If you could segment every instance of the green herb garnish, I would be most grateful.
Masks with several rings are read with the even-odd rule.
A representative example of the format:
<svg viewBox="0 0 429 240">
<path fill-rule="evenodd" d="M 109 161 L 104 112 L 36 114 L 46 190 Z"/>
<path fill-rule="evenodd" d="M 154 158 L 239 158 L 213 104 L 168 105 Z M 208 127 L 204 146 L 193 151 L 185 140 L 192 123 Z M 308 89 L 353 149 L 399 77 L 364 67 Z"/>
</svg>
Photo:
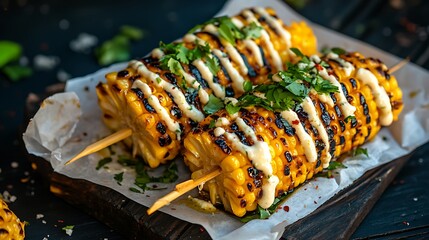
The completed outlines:
<svg viewBox="0 0 429 240">
<path fill-rule="evenodd" d="M 17 65 L 8 65 L 6 66 L 2 69 L 1 70 L 11 81 L 15 82 L 23 78 L 31 76 L 32 74 L 33 73 L 31 68 L 24 66 L 19 65 L 15 64 Z"/>
<path fill-rule="evenodd" d="M 111 162 L 112 162 L 112 158 L 111 157 L 107 157 L 105 158 L 104 158 L 98 161 L 96 168 L 96 170 L 98 170 L 107 164 Z"/>
<path fill-rule="evenodd" d="M 277 211 L 279 205 L 285 200 L 288 195 L 288 193 L 285 193 L 280 196 L 275 198 L 273 204 L 267 209 L 262 208 L 259 206 L 258 205 L 258 209 L 253 212 L 252 212 L 241 218 L 240 217 L 240 221 L 245 223 L 255 219 L 266 219 L 270 217 L 271 215 Z"/>
<path fill-rule="evenodd" d="M 230 44 L 235 45 L 237 40 L 248 39 L 255 39 L 260 37 L 261 33 L 262 27 L 253 22 L 247 26 L 240 29 L 232 22 L 231 18 L 224 16 L 211 19 L 203 24 L 198 25 L 193 28 L 189 31 L 190 33 L 194 32 L 198 29 L 202 29 L 205 26 L 209 24 L 213 24 L 218 27 L 219 35 L 221 38 L 229 42 Z"/>
<path fill-rule="evenodd" d="M 327 47 L 323 48 L 321 52 L 326 55 L 330 53 L 331 52 L 332 52 L 338 55 L 344 54 L 347 52 L 344 49 L 336 47 L 332 48 L 328 48 Z"/>
<path fill-rule="evenodd" d="M 146 168 L 143 163 L 139 161 L 135 167 L 136 173 L 135 183 L 133 183 L 143 191 L 141 191 L 137 189 L 134 189 L 141 193 L 147 190 L 160 190 L 165 188 L 153 188 L 148 186 L 147 184 L 156 182 L 165 183 L 170 183 L 174 182 L 178 179 L 177 170 L 177 165 L 173 162 L 166 168 L 161 176 L 157 177 L 153 177 L 148 174 Z"/>
<path fill-rule="evenodd" d="M 207 114 L 212 114 L 224 108 L 224 103 L 220 99 L 216 97 L 212 94 L 210 95 L 209 96 L 209 100 L 207 104 L 203 107 L 204 112 Z"/>
<path fill-rule="evenodd" d="M 20 44 L 11 41 L 7 41 L 3 40 L 1 41 L 0 42 L 0 68 L 1 68 L 10 62 L 16 60 L 21 56 L 22 48 Z"/>
<path fill-rule="evenodd" d="M 350 121 L 355 121 L 356 119 L 356 117 L 352 115 L 350 115 L 344 119 L 344 122 L 348 123 Z"/>
<path fill-rule="evenodd" d="M 217 120 L 211 119 L 210 123 L 208 128 L 211 129 L 215 127 L 216 121 Z"/>
<path fill-rule="evenodd" d="M 121 185 L 121 183 L 123 180 L 123 178 L 124 172 L 122 172 L 114 175 L 114 179 L 116 180 L 119 185 Z"/>
<path fill-rule="evenodd" d="M 250 81 L 244 81 L 243 86 L 244 91 L 247 92 L 251 91 L 253 87 L 252 82 Z"/>
<path fill-rule="evenodd" d="M 334 170 L 338 168 L 347 168 L 343 163 L 336 161 L 332 161 L 329 163 L 329 167 L 328 165 L 327 170 Z"/>
<path fill-rule="evenodd" d="M 368 152 L 366 148 L 361 148 L 360 147 L 356 148 L 353 152 L 353 156 L 355 156 L 363 154 L 367 157 L 369 157 Z"/>
<path fill-rule="evenodd" d="M 240 110 L 241 107 L 240 106 L 236 106 L 231 103 L 230 103 L 226 105 L 225 108 L 228 113 L 228 114 L 232 115 L 236 113 Z"/>
</svg>

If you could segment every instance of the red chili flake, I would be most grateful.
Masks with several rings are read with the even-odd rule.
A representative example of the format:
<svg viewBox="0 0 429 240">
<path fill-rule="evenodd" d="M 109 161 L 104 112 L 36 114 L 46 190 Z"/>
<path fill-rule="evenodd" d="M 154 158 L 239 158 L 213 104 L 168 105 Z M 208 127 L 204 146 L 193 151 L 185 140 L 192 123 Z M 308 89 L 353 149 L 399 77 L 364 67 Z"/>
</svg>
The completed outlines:
<svg viewBox="0 0 429 240">
<path fill-rule="evenodd" d="M 317 184 L 315 188 L 317 190 L 319 187 Z"/>
<path fill-rule="evenodd" d="M 316 67 L 318 71 L 322 71 L 323 69 L 323 67 L 319 64 L 315 64 L 315 68 Z"/>
<path fill-rule="evenodd" d="M 293 119 L 292 124 L 297 125 L 299 124 L 299 120 L 297 119 L 295 120 L 294 121 Z"/>
<path fill-rule="evenodd" d="M 290 209 L 289 206 L 284 206 L 283 209 L 284 211 L 289 212 Z"/>
<path fill-rule="evenodd" d="M 199 228 L 200 232 L 204 232 L 206 230 L 202 227 Z"/>
<path fill-rule="evenodd" d="M 411 224 L 409 222 L 405 221 L 401 222 L 405 225 L 409 226 Z"/>
<path fill-rule="evenodd" d="M 64 220 L 57 220 L 57 222 L 62 223 L 64 223 Z"/>
</svg>

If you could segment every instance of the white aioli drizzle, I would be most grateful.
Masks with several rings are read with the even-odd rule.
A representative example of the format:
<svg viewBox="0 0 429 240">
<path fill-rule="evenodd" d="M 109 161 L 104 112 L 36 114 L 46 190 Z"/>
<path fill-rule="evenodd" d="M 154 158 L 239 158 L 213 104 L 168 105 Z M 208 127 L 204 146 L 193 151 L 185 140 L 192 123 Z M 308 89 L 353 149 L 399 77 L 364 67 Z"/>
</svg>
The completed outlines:
<svg viewBox="0 0 429 240">
<path fill-rule="evenodd" d="M 164 52 L 159 48 L 156 48 L 152 50 L 151 55 L 151 56 L 155 58 L 160 59 L 164 56 Z"/>
<path fill-rule="evenodd" d="M 221 99 L 225 99 L 225 91 L 222 85 L 219 84 L 214 82 L 214 77 L 211 71 L 210 70 L 204 63 L 201 59 L 197 59 L 192 62 L 192 63 L 198 70 L 201 74 L 203 79 L 205 79 L 209 86 L 209 88 L 213 90 L 215 96 Z"/>
<path fill-rule="evenodd" d="M 279 181 L 278 177 L 273 174 L 273 170 L 271 164 L 272 159 L 268 144 L 263 141 L 258 141 L 255 133 L 251 127 L 246 124 L 242 118 L 237 117 L 235 121 L 240 129 L 244 132 L 246 136 L 250 137 L 254 143 L 252 146 L 248 146 L 241 143 L 237 135 L 233 133 L 225 132 L 223 128 L 219 127 L 215 128 L 215 132 L 219 133 L 223 133 L 227 139 L 231 142 L 233 148 L 248 156 L 248 157 L 252 162 L 255 168 L 263 172 L 266 177 L 262 187 L 263 193 L 262 197 L 258 200 L 258 205 L 264 208 L 269 208 L 273 204 L 275 197 L 275 189 Z M 221 119 L 220 123 L 224 121 Z"/>
<path fill-rule="evenodd" d="M 269 25 L 275 28 L 276 32 L 278 32 L 284 40 L 286 43 L 287 47 L 290 47 L 291 45 L 291 36 L 289 32 L 284 28 L 278 20 L 270 15 L 264 8 L 260 7 L 255 7 L 257 8 L 254 8 L 257 13 L 266 19 Z"/>
<path fill-rule="evenodd" d="M 346 61 L 343 59 L 339 57 L 339 55 L 332 52 L 330 52 L 327 56 L 328 59 L 331 59 L 339 63 L 346 74 L 346 76 L 350 76 L 352 72 L 353 72 L 355 68 L 354 67 L 350 62 Z"/>
<path fill-rule="evenodd" d="M 329 81 L 332 84 L 337 87 L 339 92 L 334 94 L 338 97 L 338 102 L 342 113 L 343 113 L 345 117 L 352 116 L 353 116 L 355 111 L 356 111 L 356 108 L 348 102 L 344 93 L 342 89 L 341 85 L 336 77 L 332 75 L 329 75 L 326 69 L 322 66 L 319 67 L 323 69 L 321 70 L 317 70 L 322 78 Z M 318 56 L 314 55 L 315 56 L 311 56 L 311 60 L 312 60 L 317 63 L 320 63 L 321 59 Z M 321 96 L 324 94 L 319 94 L 317 95 Z M 320 100 L 323 102 L 322 99 Z"/>
<path fill-rule="evenodd" d="M 185 115 L 191 119 L 198 122 L 202 121 L 204 118 L 204 114 L 195 107 L 190 105 L 187 101 L 183 93 L 180 89 L 175 86 L 164 80 L 157 74 L 150 71 L 146 67 L 142 62 L 138 61 L 131 61 L 129 65 L 133 68 L 137 70 L 142 76 L 149 80 L 155 85 L 159 87 L 164 89 L 168 92 L 173 96 L 175 102 Z"/>
<path fill-rule="evenodd" d="M 242 57 L 238 51 L 232 44 L 225 40 L 223 40 L 222 43 L 224 46 L 227 53 L 235 63 L 237 63 L 241 72 L 244 76 L 248 74 L 248 69 L 244 62 L 244 61 Z M 204 30 L 217 36 L 218 35 L 218 29 L 213 24 L 209 24 L 204 27 Z"/>
<path fill-rule="evenodd" d="M 330 153 L 329 152 L 330 147 L 329 138 L 326 130 L 321 121 L 319 116 L 318 115 L 315 107 L 312 101 L 309 97 L 307 97 L 303 100 L 302 105 L 301 105 L 303 109 L 308 115 L 309 122 L 316 128 L 321 138 L 325 145 L 325 149 L 326 155 L 322 162 L 323 164 L 323 168 L 329 167 L 329 163 L 332 157 Z"/>
<path fill-rule="evenodd" d="M 380 111 L 380 124 L 383 126 L 387 126 L 391 124 L 393 120 L 393 116 L 392 109 L 390 104 L 390 100 L 384 88 L 380 86 L 378 81 L 374 74 L 370 71 L 366 69 L 360 68 L 357 71 L 356 77 L 365 84 L 369 86 L 375 99 L 376 104 Z"/>
<path fill-rule="evenodd" d="M 294 111 L 290 110 L 286 110 L 281 112 L 281 116 L 294 128 L 299 139 L 304 149 L 305 155 L 308 161 L 311 162 L 315 162 L 317 159 L 317 153 L 315 145 L 313 140 L 310 135 L 306 132 L 299 119 L 297 115 Z M 294 123 L 298 123 L 299 124 L 294 124 Z"/>
<path fill-rule="evenodd" d="M 147 98 L 148 99 L 148 103 L 153 107 L 159 116 L 166 124 L 169 130 L 173 132 L 176 132 L 177 139 L 180 140 L 180 126 L 178 122 L 171 118 L 167 111 L 160 103 L 157 97 L 153 95 L 151 90 L 149 86 L 145 83 L 140 80 L 137 80 L 133 83 L 132 88 L 137 88 L 141 90 Z"/>
<path fill-rule="evenodd" d="M 260 50 L 258 46 L 253 40 L 249 39 L 244 39 L 243 42 L 246 48 L 250 50 L 252 54 L 256 59 L 257 64 L 262 67 L 263 65 L 263 61 L 262 56 Z M 241 28 L 240 29 L 244 27 L 244 25 L 238 18 L 234 17 L 232 19 L 233 24 L 239 28 Z"/>
<path fill-rule="evenodd" d="M 233 66 L 231 62 L 229 61 L 228 56 L 225 56 L 221 51 L 217 49 L 213 49 L 213 54 L 217 56 L 220 62 L 226 70 L 231 78 L 232 82 L 232 86 L 234 90 L 239 92 L 242 93 L 244 92 L 244 88 L 243 84 L 244 82 L 244 78 L 239 73 Z"/>
<path fill-rule="evenodd" d="M 261 39 L 263 40 L 267 47 L 269 54 L 271 57 L 273 61 L 275 67 L 277 71 L 279 71 L 283 70 L 283 66 L 281 58 L 279 54 L 275 49 L 270 39 L 268 32 L 263 28 L 261 30 Z M 250 23 L 254 21 L 256 25 L 261 26 L 261 25 L 252 12 L 248 10 L 244 10 L 246 11 L 243 11 L 243 15 L 247 18 L 245 19 Z"/>
</svg>

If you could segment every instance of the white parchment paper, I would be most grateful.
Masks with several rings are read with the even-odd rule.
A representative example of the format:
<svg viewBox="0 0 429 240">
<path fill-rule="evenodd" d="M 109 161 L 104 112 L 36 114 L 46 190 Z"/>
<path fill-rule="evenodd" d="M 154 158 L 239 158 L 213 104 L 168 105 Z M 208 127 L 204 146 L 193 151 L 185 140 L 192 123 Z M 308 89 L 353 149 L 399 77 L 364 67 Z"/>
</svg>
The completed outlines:
<svg viewBox="0 0 429 240">
<path fill-rule="evenodd" d="M 240 222 L 232 216 L 222 212 L 207 214 L 196 211 L 188 207 L 179 200 L 160 210 L 189 222 L 203 225 L 213 239 L 277 239 L 281 237 L 285 226 L 294 222 L 310 213 L 342 189 L 349 185 L 366 171 L 408 153 L 429 140 L 429 75 L 427 71 L 411 63 L 395 73 L 403 92 L 405 107 L 398 121 L 388 128 L 382 129 L 375 139 L 362 147 L 368 149 L 369 157 L 361 155 L 346 159 L 344 163 L 347 167 L 338 171 L 334 178 L 317 178 L 295 191 L 283 204 L 289 206 L 289 212 L 279 211 L 267 220 L 254 220 L 246 224 Z M 98 82 L 103 81 L 106 73 L 123 69 L 127 63 L 114 65 L 87 76 L 71 80 L 67 84 L 65 93 L 58 94 L 48 98 L 30 123 L 24 135 L 24 141 L 29 152 L 50 161 L 56 171 L 72 178 L 81 178 L 113 189 L 142 205 L 149 206 L 160 197 L 171 191 L 175 184 L 157 184 L 168 189 L 157 191 L 147 191 L 143 194 L 131 192 L 129 188 L 133 186 L 135 174 L 132 169 L 125 168 L 114 162 L 108 164 L 108 169 L 101 169 L 97 171 L 95 167 L 101 156 L 96 153 L 65 167 L 63 163 L 91 143 L 110 133 L 102 123 L 95 93 L 95 87 Z M 304 20 L 311 24 L 318 38 L 319 46 L 332 46 L 341 47 L 350 51 L 359 51 L 365 55 L 381 59 L 390 67 L 400 61 L 397 57 L 355 40 L 309 22 L 280 1 L 274 0 L 261 1 L 255 0 L 230 0 L 217 15 L 234 15 L 244 8 L 254 6 L 273 7 L 277 12 L 278 16 L 286 22 Z M 178 159 L 179 177 L 177 183 L 188 179 L 190 174 L 182 162 Z M 125 171 L 122 185 L 117 184 L 112 175 Z M 190 195 L 197 195 L 193 191 Z"/>
</svg>

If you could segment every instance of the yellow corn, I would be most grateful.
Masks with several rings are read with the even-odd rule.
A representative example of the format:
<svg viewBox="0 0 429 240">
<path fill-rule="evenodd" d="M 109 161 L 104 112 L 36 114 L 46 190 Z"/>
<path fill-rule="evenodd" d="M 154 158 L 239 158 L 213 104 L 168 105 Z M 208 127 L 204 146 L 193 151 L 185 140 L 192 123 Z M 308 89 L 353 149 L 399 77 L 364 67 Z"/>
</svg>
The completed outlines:
<svg viewBox="0 0 429 240">
<path fill-rule="evenodd" d="M 322 159 L 328 154 L 323 148 L 318 150 L 318 156 L 316 161 L 310 163 L 305 154 L 305 150 L 297 134 L 281 124 L 280 115 L 260 107 L 248 107 L 239 111 L 237 116 L 232 117 L 224 109 L 206 118 L 184 139 L 184 158 L 191 171 L 203 173 L 220 166 L 222 170 L 222 174 L 208 182 L 206 191 L 210 191 L 211 201 L 215 203 L 222 203 L 225 209 L 238 216 L 243 216 L 246 212 L 256 210 L 258 202 L 264 194 L 261 189 L 267 180 L 262 171 L 258 170 L 248 158 L 234 146 L 238 142 L 232 142 L 222 134 L 216 134 L 218 127 L 210 128 L 210 123 L 224 117 L 229 120 L 229 124 L 221 127 L 228 133 L 237 134 L 240 129 L 235 126 L 237 117 L 245 120 L 247 125 L 253 128 L 258 140 L 268 144 L 272 156 L 271 164 L 273 175 L 278 177 L 279 181 L 275 189 L 275 197 L 294 189 L 323 169 Z M 355 68 L 348 77 L 345 72 L 336 61 L 323 58 L 330 66 L 334 74 L 347 92 L 347 101 L 357 109 L 354 114 L 356 121 L 345 122 L 345 116 L 334 109 L 339 107 L 339 101 L 332 106 L 322 102 L 316 93 L 310 93 L 310 97 L 313 102 L 319 118 L 322 114 L 329 114 L 330 123 L 323 121 L 323 127 L 332 134 L 329 138 L 330 146 L 329 152 L 334 158 L 355 148 L 374 137 L 380 129 L 380 110 L 377 106 L 374 96 L 369 86 L 362 83 L 356 76 L 358 68 L 367 69 L 376 76 L 379 85 L 385 89 L 390 99 L 394 121 L 402 110 L 402 93 L 394 76 L 389 75 L 387 67 L 377 59 L 365 58 L 360 53 L 351 53 L 339 56 L 344 60 L 350 62 Z M 297 124 L 302 124 L 315 143 L 316 147 L 322 142 L 321 137 L 313 131 L 310 121 L 304 117 Z M 240 142 L 247 141 L 248 146 L 254 144 L 248 135 Z"/>
<path fill-rule="evenodd" d="M 24 231 L 25 226 L 24 222 L 21 222 L 17 216 L 10 210 L 5 202 L 1 199 L 0 200 L 0 239 L 3 240 L 10 239 L 17 240 L 21 240 L 25 238 L 25 229 Z"/>
<path fill-rule="evenodd" d="M 107 83 L 100 83 L 97 87 L 99 105 L 103 113 L 103 122 L 110 128 L 115 131 L 125 128 L 133 129 L 133 135 L 124 141 L 133 149 L 133 155 L 140 155 L 152 167 L 156 167 L 177 156 L 181 147 L 180 135 L 168 128 L 166 123 L 155 109 L 148 102 L 148 96 L 143 94 L 132 87 L 134 82 L 138 80 L 149 86 L 153 96 L 157 98 L 160 104 L 166 111 L 168 116 L 176 123 L 180 124 L 183 138 L 197 122 L 193 121 L 180 110 L 179 106 L 165 89 L 159 87 L 144 76 L 131 63 L 128 68 L 118 72 L 106 74 Z M 285 26 L 275 15 L 274 9 L 265 9 L 291 35 L 290 44 L 265 20 L 261 17 L 255 9 L 247 9 L 234 18 L 245 26 L 250 25 L 253 20 L 249 20 L 249 15 L 260 20 L 260 25 L 265 30 L 274 49 L 279 55 L 281 64 L 285 67 L 285 62 L 294 61 L 295 55 L 290 52 L 289 47 L 301 48 L 304 53 L 311 54 L 316 53 L 316 39 L 311 29 L 303 22 Z M 247 59 L 249 65 L 254 71 L 256 75 L 245 74 L 239 64 L 230 56 L 231 65 L 246 81 L 250 81 L 254 84 L 259 84 L 267 81 L 267 74 L 280 70 L 276 68 L 276 62 L 272 51 L 264 38 L 260 37 L 252 40 L 263 53 L 263 67 L 258 62 L 251 49 L 246 43 L 249 39 L 237 40 L 234 46 L 239 53 Z M 183 85 L 187 85 L 187 89 L 191 87 L 182 76 L 175 75 L 168 71 L 160 68 L 159 56 L 153 55 L 139 60 L 151 73 L 158 74 L 161 79 L 170 83 L 177 82 L 176 86 L 184 93 Z M 226 54 L 225 46 L 229 43 L 213 34 L 204 30 L 192 34 L 198 38 L 208 43 L 212 52 L 217 49 Z M 243 93 L 236 90 L 232 81 L 224 69 L 220 69 L 216 76 L 220 85 L 233 91 L 231 97 L 238 97 Z M 192 49 L 196 48 L 196 42 L 183 41 L 185 48 Z M 191 65 L 180 64 L 186 73 L 193 75 Z M 191 105 L 201 111 L 204 105 L 196 98 L 196 103 Z M 214 93 L 209 87 L 203 89 L 209 94 Z"/>
</svg>

